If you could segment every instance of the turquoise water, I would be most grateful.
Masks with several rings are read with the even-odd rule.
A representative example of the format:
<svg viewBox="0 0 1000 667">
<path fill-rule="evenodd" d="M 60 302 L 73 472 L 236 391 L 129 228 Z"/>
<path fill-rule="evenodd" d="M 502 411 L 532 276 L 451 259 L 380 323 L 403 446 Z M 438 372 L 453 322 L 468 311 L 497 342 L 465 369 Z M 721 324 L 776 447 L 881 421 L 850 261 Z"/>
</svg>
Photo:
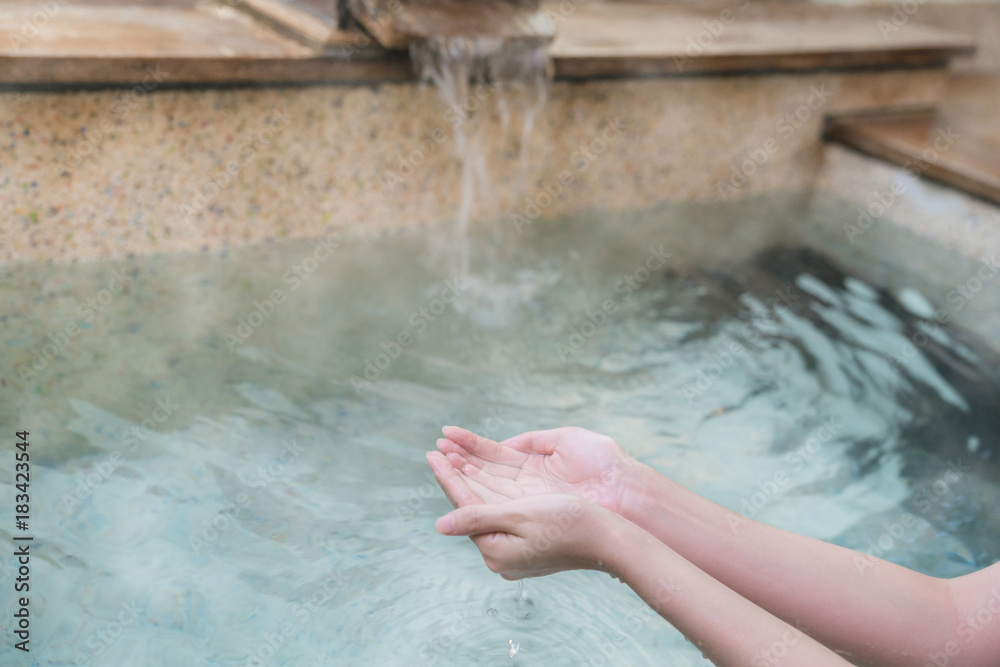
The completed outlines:
<svg viewBox="0 0 1000 667">
<path fill-rule="evenodd" d="M 996 357 L 988 345 L 952 326 L 932 327 L 867 278 L 850 276 L 773 225 L 699 207 L 541 223 L 520 236 L 500 227 L 477 231 L 469 242 L 470 274 L 458 275 L 450 242 L 434 229 L 380 240 L 290 241 L 232 251 L 69 266 L 35 264 L 10 268 L 2 281 L 3 427 L 32 432 L 32 657 L 44 665 L 700 665 L 707 661 L 622 585 L 594 572 L 571 572 L 525 582 L 523 589 L 487 571 L 471 542 L 437 536 L 432 521 L 448 509 L 423 460 L 443 424 L 461 424 L 498 439 L 531 429 L 577 424 L 614 436 L 631 454 L 721 504 L 778 526 L 868 551 L 935 575 L 954 576 L 1000 559 L 995 451 Z M 0 459 L 2 496 L 12 496 L 13 457 Z M 3 590 L 12 587 L 11 558 L 2 559 Z M 21 656 L 7 642 L 0 649 L 3 665 Z M 9 541 L 12 521 L 3 520 L 0 537 Z"/>
</svg>

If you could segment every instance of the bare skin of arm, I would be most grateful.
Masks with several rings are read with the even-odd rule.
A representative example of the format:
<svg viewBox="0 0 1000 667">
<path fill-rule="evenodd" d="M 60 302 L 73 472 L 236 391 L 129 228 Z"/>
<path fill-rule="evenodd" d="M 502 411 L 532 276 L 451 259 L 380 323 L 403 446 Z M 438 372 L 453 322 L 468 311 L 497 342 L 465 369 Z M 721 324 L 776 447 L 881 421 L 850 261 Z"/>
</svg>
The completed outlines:
<svg viewBox="0 0 1000 667">
<path fill-rule="evenodd" d="M 953 667 L 999 667 L 1000 657 L 1000 564 L 951 580 L 930 577 L 879 559 L 749 520 L 691 492 L 625 454 L 613 439 L 583 429 L 567 428 L 526 433 L 498 443 L 455 427 L 446 427 L 437 466 L 447 463 L 485 503 L 555 491 L 585 497 L 640 527 L 709 576 L 793 626 L 859 664 L 886 666 L 939 665 Z M 995 622 L 983 623 L 991 613 Z"/>
<path fill-rule="evenodd" d="M 721 667 L 743 667 L 747 665 L 844 667 L 850 664 L 833 652 L 713 579 L 636 525 L 586 499 L 565 494 L 542 494 L 510 500 L 466 504 L 438 520 L 436 527 L 441 534 L 472 537 L 489 568 L 507 579 L 520 579 L 574 569 L 591 569 L 605 571 L 626 583 L 657 612 L 692 640 L 713 663 Z M 458 473 L 452 471 L 447 461 L 430 459 L 447 495 L 469 499 L 475 495 Z"/>
</svg>

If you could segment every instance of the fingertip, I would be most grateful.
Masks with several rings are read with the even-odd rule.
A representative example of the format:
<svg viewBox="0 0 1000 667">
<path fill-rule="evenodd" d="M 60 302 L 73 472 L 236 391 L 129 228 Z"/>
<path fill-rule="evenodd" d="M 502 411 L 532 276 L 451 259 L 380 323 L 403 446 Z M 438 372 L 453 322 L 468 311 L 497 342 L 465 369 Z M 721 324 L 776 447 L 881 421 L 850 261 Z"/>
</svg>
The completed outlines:
<svg viewBox="0 0 1000 667">
<path fill-rule="evenodd" d="M 449 513 L 437 519 L 435 523 L 435 528 L 438 533 L 445 535 L 450 535 L 455 533 L 455 526 L 454 513 Z"/>
</svg>

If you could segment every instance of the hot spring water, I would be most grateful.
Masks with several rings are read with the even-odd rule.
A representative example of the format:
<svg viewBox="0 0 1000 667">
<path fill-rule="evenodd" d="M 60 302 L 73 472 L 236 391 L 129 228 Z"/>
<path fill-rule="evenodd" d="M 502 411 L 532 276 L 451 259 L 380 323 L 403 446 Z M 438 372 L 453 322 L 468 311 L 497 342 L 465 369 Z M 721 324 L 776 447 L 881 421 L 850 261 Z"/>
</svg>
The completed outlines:
<svg viewBox="0 0 1000 667">
<path fill-rule="evenodd" d="M 940 327 L 910 354 L 906 343 L 930 327 L 877 285 L 842 274 L 834 264 L 796 244 L 773 249 L 765 239 L 795 236 L 747 219 L 747 203 L 738 209 L 675 209 L 538 224 L 507 241 L 516 247 L 486 280 L 436 261 L 434 230 L 374 241 L 292 241 L 230 251 L 71 266 L 13 266 L 0 282 L 4 355 L 30 369 L 49 333 L 78 321 L 81 332 L 54 357 L 21 374 L 1 378 L 18 399 L 4 402 L 0 419 L 7 432 L 30 429 L 33 457 L 33 643 L 39 665 L 706 665 L 699 652 L 622 585 L 596 572 L 570 572 L 525 582 L 523 588 L 488 572 L 471 541 L 437 536 L 432 522 L 450 507 L 432 480 L 423 453 L 432 447 L 442 424 L 460 424 L 500 439 L 526 430 L 577 424 L 615 437 L 631 453 L 690 488 L 759 520 L 888 558 L 935 575 L 957 575 L 990 564 L 998 558 L 995 355 L 955 327 Z M 102 293 L 114 273 L 125 278 L 126 291 L 83 316 L 87 301 Z M 493 239 L 485 231 L 470 234 L 470 267 L 478 267 Z M 12 456 L 0 459 L 0 492 L 11 498 Z M 9 586 L 13 561 L 0 560 L 0 579 Z M 9 521 L 0 526 L 0 538 L 10 543 Z M 9 640 L 0 663 L 14 658 Z"/>
</svg>

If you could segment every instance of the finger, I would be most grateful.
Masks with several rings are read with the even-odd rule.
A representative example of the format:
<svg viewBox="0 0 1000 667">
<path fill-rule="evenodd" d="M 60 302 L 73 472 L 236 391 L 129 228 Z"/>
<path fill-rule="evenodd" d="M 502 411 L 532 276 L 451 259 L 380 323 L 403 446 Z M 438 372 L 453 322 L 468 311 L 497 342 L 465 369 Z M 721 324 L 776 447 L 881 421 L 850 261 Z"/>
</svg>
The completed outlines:
<svg viewBox="0 0 1000 667">
<path fill-rule="evenodd" d="M 493 504 L 497 504 L 502 503 L 516 497 L 522 497 L 523 493 L 515 490 L 514 495 L 502 492 L 499 488 L 492 488 L 499 485 L 493 484 L 498 479 L 489 476 L 488 474 L 481 472 L 474 477 L 464 475 L 463 480 L 471 491 L 481 498 L 484 503 Z"/>
<path fill-rule="evenodd" d="M 511 465 L 519 467 L 525 458 L 522 453 L 503 447 L 497 442 L 475 434 L 465 429 L 454 426 L 445 426 L 443 430 L 444 435 L 450 440 L 464 449 L 470 454 L 492 463 Z"/>
<path fill-rule="evenodd" d="M 517 522 L 515 515 L 503 502 L 499 504 L 485 504 L 473 505 L 459 508 L 439 518 L 435 524 L 435 529 L 443 535 L 467 536 L 479 535 L 498 532 L 516 534 Z"/>
<path fill-rule="evenodd" d="M 484 502 L 481 496 L 475 493 L 467 484 L 463 475 L 450 464 L 440 452 L 427 452 L 427 459 L 436 479 L 452 505 L 457 508 Z"/>
<path fill-rule="evenodd" d="M 543 455 L 548 455 L 552 454 L 560 439 L 552 436 L 555 429 L 549 430 L 543 430 L 526 432 L 513 437 L 499 443 L 500 446 L 524 453 L 531 453 Z"/>
<path fill-rule="evenodd" d="M 462 480 L 472 491 L 478 495 L 486 502 L 498 502 L 499 500 L 493 496 L 487 496 L 487 490 L 505 499 L 519 498 L 525 496 L 525 491 L 515 477 L 497 476 L 486 470 L 480 469 L 470 464 L 460 455 L 448 453 L 446 457 L 451 466 L 463 475 Z"/>
<path fill-rule="evenodd" d="M 460 454 L 449 452 L 444 454 L 449 463 L 457 470 L 459 470 L 468 475 L 475 474 L 471 471 L 479 472 L 479 469 L 472 466 L 466 458 Z"/>
<path fill-rule="evenodd" d="M 484 471 L 496 476 L 511 479 L 516 479 L 520 473 L 526 455 L 519 454 L 522 458 L 517 465 L 502 463 L 495 463 L 485 460 L 480 457 L 470 453 L 463 447 L 447 439 L 439 439 L 437 443 L 439 448 L 456 469 L 462 470 L 466 475 L 472 475 L 480 471 Z M 471 470 L 466 467 L 471 465 L 473 469 Z"/>
</svg>

